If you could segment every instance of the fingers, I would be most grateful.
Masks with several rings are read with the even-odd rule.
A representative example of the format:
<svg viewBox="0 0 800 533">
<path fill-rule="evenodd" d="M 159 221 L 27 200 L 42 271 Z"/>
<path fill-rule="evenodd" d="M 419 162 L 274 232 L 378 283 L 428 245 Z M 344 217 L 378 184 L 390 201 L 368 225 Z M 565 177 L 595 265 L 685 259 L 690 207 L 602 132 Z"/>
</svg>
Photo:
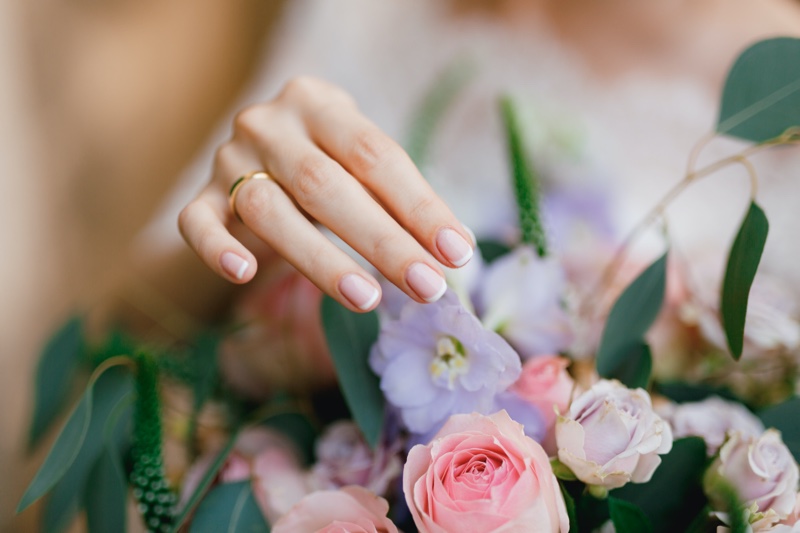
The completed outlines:
<svg viewBox="0 0 800 533">
<path fill-rule="evenodd" d="M 190 246 L 206 264 L 210 268 L 219 275 L 235 283 L 245 283 L 255 275 L 257 264 L 254 255 L 229 233 L 225 226 L 224 221 L 226 216 L 213 199 L 220 197 L 215 191 L 209 189 L 183 209 L 179 217 L 179 227 L 184 238 Z"/>
<path fill-rule="evenodd" d="M 322 290 L 350 309 L 361 311 L 368 311 L 376 306 L 380 298 L 380 288 L 379 283 L 345 253 L 327 239 L 297 208 L 278 183 L 270 179 L 247 182 L 240 187 L 236 207 L 244 223 L 260 238 Z"/>
<path fill-rule="evenodd" d="M 353 106 L 339 105 L 329 105 L 305 114 L 308 131 L 312 138 L 322 149 L 360 181 L 415 238 L 444 265 L 455 267 L 464 266 L 472 256 L 474 244 L 470 236 L 443 201 L 438 197 L 402 148 L 356 110 Z"/>
</svg>

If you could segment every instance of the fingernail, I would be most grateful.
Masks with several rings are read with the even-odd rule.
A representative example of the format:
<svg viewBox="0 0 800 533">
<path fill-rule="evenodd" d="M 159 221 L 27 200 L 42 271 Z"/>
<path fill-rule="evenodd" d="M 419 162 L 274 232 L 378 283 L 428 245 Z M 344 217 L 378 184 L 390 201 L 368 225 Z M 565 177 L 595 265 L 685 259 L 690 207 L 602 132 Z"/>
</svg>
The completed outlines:
<svg viewBox="0 0 800 533">
<path fill-rule="evenodd" d="M 380 294 L 379 290 L 361 276 L 356 274 L 347 274 L 339 281 L 339 290 L 349 302 L 358 308 L 365 311 L 371 308 L 379 298 Z"/>
<path fill-rule="evenodd" d="M 223 270 L 230 276 L 238 280 L 242 279 L 249 266 L 249 262 L 231 252 L 224 252 L 220 258 L 220 264 Z"/>
<path fill-rule="evenodd" d="M 406 281 L 411 288 L 420 298 L 429 303 L 434 302 L 441 298 L 446 291 L 447 287 L 445 279 L 429 266 L 423 263 L 414 263 L 408 269 L 406 275 Z"/>
<path fill-rule="evenodd" d="M 456 267 L 460 267 L 466 264 L 473 255 L 473 251 L 472 247 L 461 235 L 451 228 L 443 228 L 437 233 L 436 244 L 438 249 L 442 255 Z"/>
</svg>

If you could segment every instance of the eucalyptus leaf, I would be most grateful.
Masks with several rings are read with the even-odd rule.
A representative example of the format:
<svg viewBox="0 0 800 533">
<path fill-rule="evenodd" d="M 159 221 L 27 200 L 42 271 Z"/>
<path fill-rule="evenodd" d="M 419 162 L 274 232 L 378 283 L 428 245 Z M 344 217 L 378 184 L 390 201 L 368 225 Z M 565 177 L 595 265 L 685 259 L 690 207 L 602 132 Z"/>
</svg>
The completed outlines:
<svg viewBox="0 0 800 533">
<path fill-rule="evenodd" d="M 489 240 L 479 240 L 477 243 L 482 258 L 486 264 L 488 264 L 501 257 L 511 252 L 512 248 L 506 244 L 497 241 Z"/>
<path fill-rule="evenodd" d="M 37 367 L 35 381 L 35 405 L 28 438 L 28 448 L 33 449 L 39 442 L 45 432 L 68 403 L 69 395 L 76 373 L 86 349 L 82 317 L 75 316 L 69 319 L 53 336 L 47 343 L 41 354 Z"/>
<path fill-rule="evenodd" d="M 757 271 L 768 234 L 769 226 L 766 216 L 763 211 L 755 202 L 751 202 L 748 212 L 743 221 L 731 248 L 722 287 L 720 310 L 728 344 L 734 358 L 738 360 L 742 355 L 746 314 L 750 290 Z"/>
<path fill-rule="evenodd" d="M 637 506 L 627 501 L 612 497 L 609 497 L 608 501 L 610 517 L 615 529 L 615 533 L 649 533 L 653 531 L 652 525 L 647 517 Z"/>
<path fill-rule="evenodd" d="M 779 136 L 792 127 L 800 126 L 800 39 L 782 37 L 761 41 L 748 48 L 738 58 L 729 72 L 723 91 L 717 129 L 721 133 L 756 142 L 762 142 Z"/>
<path fill-rule="evenodd" d="M 646 333 L 656 318 L 662 306 L 666 281 L 667 252 L 640 274 L 623 292 L 612 307 L 604 329 L 596 359 L 598 373 L 604 377 L 613 377 L 625 371 L 640 382 L 649 380 L 648 366 L 642 347 Z M 630 366 L 636 367 L 636 371 L 625 370 Z"/>
<path fill-rule="evenodd" d="M 640 343 L 633 348 L 622 360 L 623 362 L 616 368 L 604 377 L 616 379 L 625 385 L 630 388 L 647 388 L 650 380 L 650 376 L 652 369 L 652 355 L 649 346 L 645 343 Z"/>
<path fill-rule="evenodd" d="M 655 390 L 662 395 L 677 403 L 698 402 L 702 401 L 712 396 L 718 396 L 725 399 L 738 402 L 743 403 L 729 388 L 722 386 L 716 386 L 700 383 L 700 384 L 675 381 L 656 383 Z"/>
<path fill-rule="evenodd" d="M 173 523 L 173 527 L 174 531 L 178 531 L 195 509 L 202 498 L 214 480 L 233 449 L 239 432 L 233 432 L 228 439 L 227 443 L 217 454 L 195 489 L 181 509 L 179 514 Z"/>
<path fill-rule="evenodd" d="M 190 533 L 216 533 L 220 532 L 237 533 L 269 533 L 270 529 L 264 518 L 254 497 L 251 480 L 223 484 L 215 487 L 199 505 L 191 524 Z"/>
<path fill-rule="evenodd" d="M 321 305 L 322 323 L 344 398 L 356 422 L 370 446 L 376 448 L 383 423 L 385 401 L 379 385 L 379 380 L 369 367 L 368 360 L 371 347 L 378 337 L 379 327 L 377 315 L 373 312 L 360 314 L 349 311 L 327 295 Z"/>
<path fill-rule="evenodd" d="M 634 504 L 648 517 L 655 533 L 669 533 L 685 530 L 707 502 L 702 489 L 700 478 L 706 467 L 707 460 L 705 441 L 697 436 L 674 440 L 672 449 L 668 454 L 660 456 L 662 461 L 649 482 L 640 484 L 631 483 L 610 492 L 610 496 Z"/>
<path fill-rule="evenodd" d="M 92 377 L 79 403 L 75 408 L 55 442 L 47 457 L 24 494 L 17 508 L 17 513 L 22 511 L 49 491 L 69 472 L 78 480 L 85 479 L 103 445 L 104 429 L 109 416 L 120 402 L 127 401 L 126 396 L 132 392 L 132 380 L 127 368 L 117 365 L 99 368 Z"/>
<path fill-rule="evenodd" d="M 127 481 L 116 446 L 107 444 L 101 452 L 89 474 L 84 491 L 84 501 L 86 509 L 88 532 L 93 533 L 118 532 L 122 533 L 126 532 L 127 488 Z"/>
<path fill-rule="evenodd" d="M 796 461 L 800 462 L 800 422 L 800 397 L 795 396 L 779 404 L 766 408 L 757 413 L 765 427 L 778 429 L 781 433 L 784 442 L 792 453 Z"/>
</svg>

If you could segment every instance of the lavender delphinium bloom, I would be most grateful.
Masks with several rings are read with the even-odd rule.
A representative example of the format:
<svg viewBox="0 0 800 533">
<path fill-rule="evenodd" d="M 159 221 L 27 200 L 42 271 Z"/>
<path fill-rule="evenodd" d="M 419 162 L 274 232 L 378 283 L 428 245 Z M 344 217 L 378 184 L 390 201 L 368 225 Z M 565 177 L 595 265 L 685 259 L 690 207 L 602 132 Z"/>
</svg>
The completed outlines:
<svg viewBox="0 0 800 533">
<path fill-rule="evenodd" d="M 569 347 L 573 337 L 570 319 L 561 302 L 566 290 L 565 277 L 560 265 L 553 258 L 540 258 L 530 246 L 520 246 L 510 253 L 498 259 L 488 266 L 479 293 L 478 309 L 485 327 L 498 332 L 514 346 L 524 358 L 540 355 L 559 353 Z"/>
<path fill-rule="evenodd" d="M 389 403 L 396 407 L 405 426 L 414 433 L 426 433 L 455 413 L 487 412 L 492 408 L 495 395 L 509 387 L 519 376 L 521 369 L 520 358 L 506 341 L 494 332 L 484 329 L 479 320 L 462 306 L 455 294 L 448 291 L 442 299 L 432 304 L 408 304 L 403 308 L 399 318 L 383 320 L 379 337 L 370 354 L 370 366 L 381 377 L 380 386 Z"/>
</svg>

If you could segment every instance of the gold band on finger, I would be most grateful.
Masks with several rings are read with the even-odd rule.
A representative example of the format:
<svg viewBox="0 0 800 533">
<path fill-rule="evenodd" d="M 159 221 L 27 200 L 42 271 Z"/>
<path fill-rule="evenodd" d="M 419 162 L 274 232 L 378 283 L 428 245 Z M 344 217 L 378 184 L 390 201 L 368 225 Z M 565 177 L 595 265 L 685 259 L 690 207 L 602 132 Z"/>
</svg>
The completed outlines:
<svg viewBox="0 0 800 533">
<path fill-rule="evenodd" d="M 252 171 L 238 178 L 232 185 L 229 192 L 229 204 L 231 212 L 241 221 L 241 218 L 236 209 L 235 202 L 239 190 L 243 184 L 250 180 L 265 180 L 272 179 L 271 176 L 261 169 L 260 171 Z"/>
</svg>

